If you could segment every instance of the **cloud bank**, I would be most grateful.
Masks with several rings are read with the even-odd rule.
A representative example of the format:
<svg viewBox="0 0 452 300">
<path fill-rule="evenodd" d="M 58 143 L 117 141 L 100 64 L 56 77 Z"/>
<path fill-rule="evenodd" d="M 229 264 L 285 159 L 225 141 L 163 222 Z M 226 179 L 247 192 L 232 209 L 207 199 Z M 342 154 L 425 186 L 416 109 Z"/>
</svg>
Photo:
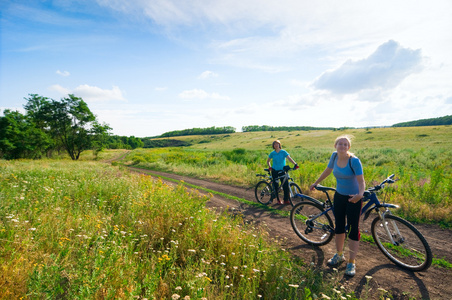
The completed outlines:
<svg viewBox="0 0 452 300">
<path fill-rule="evenodd" d="M 391 89 L 397 86 L 407 77 L 411 74 L 418 72 L 422 69 L 422 60 L 421 49 L 413 50 L 408 48 L 404 48 L 395 41 L 391 40 L 377 47 L 377 50 L 368 57 L 364 59 L 356 61 L 349 60 L 336 69 L 324 73 L 313 82 L 312 86 L 316 89 L 329 91 L 335 93 L 344 94 L 355 93 L 363 90 L 384 89 Z"/>
</svg>

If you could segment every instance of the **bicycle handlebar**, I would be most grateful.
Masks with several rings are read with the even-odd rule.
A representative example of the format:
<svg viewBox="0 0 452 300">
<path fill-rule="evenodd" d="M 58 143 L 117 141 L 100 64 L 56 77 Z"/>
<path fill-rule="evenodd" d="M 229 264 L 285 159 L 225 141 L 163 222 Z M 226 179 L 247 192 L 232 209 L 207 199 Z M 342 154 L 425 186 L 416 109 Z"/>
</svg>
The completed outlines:
<svg viewBox="0 0 452 300">
<path fill-rule="evenodd" d="M 379 184 L 375 186 L 370 188 L 364 192 L 363 198 L 369 197 L 371 193 L 377 192 L 378 191 L 382 189 L 386 183 L 389 184 L 395 183 L 397 180 L 398 179 L 394 179 L 395 174 L 392 174 L 382 182 Z M 315 186 L 315 189 L 323 192 L 326 193 L 329 191 L 336 191 L 336 189 L 331 187 L 326 187 L 319 184 L 320 185 Z"/>
<path fill-rule="evenodd" d="M 370 196 L 371 193 L 374 193 L 384 188 L 384 187 L 386 183 L 389 184 L 395 183 L 398 179 L 394 179 L 395 174 L 391 174 L 391 175 L 379 184 L 371 188 L 370 188 L 364 193 L 364 197 L 366 197 Z"/>
</svg>

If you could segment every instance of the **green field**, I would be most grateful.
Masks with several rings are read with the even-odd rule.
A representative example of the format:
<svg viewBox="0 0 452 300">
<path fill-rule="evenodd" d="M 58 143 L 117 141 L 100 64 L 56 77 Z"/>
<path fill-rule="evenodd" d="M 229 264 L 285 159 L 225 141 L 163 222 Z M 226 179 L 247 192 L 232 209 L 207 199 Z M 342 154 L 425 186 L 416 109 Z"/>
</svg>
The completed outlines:
<svg viewBox="0 0 452 300">
<path fill-rule="evenodd" d="M 256 183 L 255 173 L 263 171 L 272 140 L 279 139 L 302 168 L 291 174 L 305 191 L 325 167 L 336 136 L 346 133 L 355 135 L 352 149 L 364 164 L 367 184 L 378 182 L 394 172 L 400 179 L 394 187 L 388 189 L 391 201 L 402 206 L 397 213 L 415 221 L 434 223 L 451 228 L 451 126 L 427 128 L 390 128 L 337 131 L 236 133 L 226 136 L 207 136 L 185 137 L 193 146 L 180 148 L 140 149 L 129 152 L 125 158 L 109 164 L 95 161 L 91 152 L 85 152 L 80 161 L 65 159 L 0 161 L 0 290 L 0 299 L 284 299 L 312 299 L 327 296 L 333 299 L 356 299 L 353 293 L 339 285 L 339 273 L 327 274 L 281 250 L 280 241 L 270 238 L 266 232 L 243 222 L 241 216 L 218 213 L 204 208 L 208 198 L 179 185 L 172 187 L 143 175 L 134 175 L 123 168 L 122 164 L 172 172 L 248 187 Z M 122 156 L 124 151 L 106 151 L 99 156 L 104 160 Z M 391 297 L 390 292 L 381 292 L 381 298 Z M 335 185 L 331 177 L 324 184 Z"/>
<path fill-rule="evenodd" d="M 452 227 L 452 169 L 451 165 L 452 151 L 452 126 L 435 126 L 431 127 L 381 128 L 340 130 L 277 132 L 257 132 L 207 136 L 188 136 L 178 138 L 193 144 L 189 147 L 171 148 L 137 149 L 126 157 L 126 164 L 214 180 L 225 183 L 247 187 L 252 187 L 257 181 L 255 174 L 262 173 L 273 140 L 278 139 L 282 142 L 283 146 L 300 165 L 300 170 L 291 173 L 295 180 L 301 187 L 304 192 L 309 193 L 308 186 L 314 182 L 326 166 L 328 160 L 334 148 L 333 144 L 336 137 L 343 134 L 353 135 L 352 150 L 362 161 L 367 185 L 370 186 L 380 182 L 393 172 L 399 180 L 389 191 L 390 200 L 401 207 L 398 213 L 414 222 L 437 223 L 446 227 Z M 334 187 L 335 182 L 332 176 L 322 183 Z"/>
</svg>

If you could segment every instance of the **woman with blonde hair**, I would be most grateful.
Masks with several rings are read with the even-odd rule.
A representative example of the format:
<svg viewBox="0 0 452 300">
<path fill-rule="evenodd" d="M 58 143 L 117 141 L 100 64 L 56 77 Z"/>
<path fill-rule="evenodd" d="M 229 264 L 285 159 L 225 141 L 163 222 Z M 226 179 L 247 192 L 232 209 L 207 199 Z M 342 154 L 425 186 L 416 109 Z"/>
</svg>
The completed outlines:
<svg viewBox="0 0 452 300">
<path fill-rule="evenodd" d="M 284 167 L 286 164 L 286 158 L 292 163 L 294 164 L 294 168 L 297 168 L 298 166 L 294 160 L 290 156 L 288 152 L 282 149 L 281 141 L 275 140 L 272 144 L 274 151 L 271 152 L 267 160 L 267 164 L 271 173 L 272 178 L 277 178 L 280 176 L 285 174 Z M 290 204 L 290 197 L 289 182 L 287 181 L 283 184 L 284 198 L 284 202 L 278 199 L 278 204 Z M 277 191 L 278 189 L 278 182 L 275 180 L 273 180 L 274 190 Z M 272 161 L 272 165 L 270 165 L 270 161 Z M 272 197 L 276 197 L 276 195 L 272 195 Z"/>
<path fill-rule="evenodd" d="M 336 191 L 334 195 L 334 199 L 333 210 L 335 218 L 335 228 L 336 254 L 326 262 L 329 266 L 335 266 L 346 260 L 343 253 L 346 235 L 346 224 L 350 225 L 348 234 L 349 242 L 349 259 L 346 268 L 345 274 L 349 276 L 354 276 L 356 272 L 355 259 L 358 252 L 360 236 L 359 223 L 362 205 L 362 200 L 365 189 L 365 183 L 362 165 L 360 161 L 354 154 L 349 151 L 351 147 L 351 140 L 350 136 L 340 136 L 335 141 L 334 146 L 336 151 L 332 153 L 328 164 L 326 168 L 320 176 L 310 188 L 312 190 L 321 182 L 332 173 L 336 179 Z"/>
</svg>

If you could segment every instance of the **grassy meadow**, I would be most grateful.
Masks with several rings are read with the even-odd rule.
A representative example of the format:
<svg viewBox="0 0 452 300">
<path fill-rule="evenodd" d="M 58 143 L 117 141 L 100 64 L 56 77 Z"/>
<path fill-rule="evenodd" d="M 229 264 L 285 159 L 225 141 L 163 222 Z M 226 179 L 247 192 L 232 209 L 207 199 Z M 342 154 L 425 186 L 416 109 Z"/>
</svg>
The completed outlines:
<svg viewBox="0 0 452 300">
<path fill-rule="evenodd" d="M 106 151 L 95 157 L 89 152 L 84 152 L 79 162 L 67 159 L 0 161 L 0 299 L 313 299 L 320 298 L 341 299 L 357 299 L 341 285 L 342 274 L 321 272 L 308 262 L 300 261 L 281 249 L 279 237 L 270 237 L 263 229 L 244 222 L 240 216 L 206 209 L 205 203 L 209 198 L 187 188 L 183 185 L 170 186 L 144 175 L 131 174 L 122 164 L 172 172 L 248 187 L 256 183 L 255 173 L 262 173 L 272 140 L 279 139 L 301 168 L 291 174 L 304 191 L 322 172 L 332 151 L 334 138 L 342 133 L 355 135 L 352 149 L 363 162 L 367 184 L 379 182 L 394 172 L 400 180 L 389 190 L 390 201 L 401 206 L 398 213 L 413 221 L 435 223 L 451 228 L 451 160 L 452 126 L 420 128 L 386 128 L 336 131 L 239 133 L 228 135 L 185 137 L 193 146 L 181 148 L 139 149 L 129 152 L 120 150 Z M 110 164 L 94 160 L 111 161 L 116 157 L 125 157 Z M 391 297 L 390 292 L 379 291 L 381 298 Z M 329 178 L 323 184 L 334 186 L 334 178 Z"/>
<path fill-rule="evenodd" d="M 333 299 L 357 299 L 353 295 L 340 288 L 338 276 L 326 276 L 311 265 L 295 259 L 282 249 L 278 238 L 268 236 L 266 232 L 244 223 L 241 216 L 207 210 L 205 204 L 208 198 L 180 185 L 172 187 L 144 175 L 132 174 L 123 168 L 89 160 L 89 154 L 84 161 L 60 160 L 35 160 L 0 161 L 0 299 L 260 299 L 305 299 L 320 298 L 326 295 Z"/>
<path fill-rule="evenodd" d="M 283 146 L 300 165 L 300 169 L 290 174 L 305 192 L 309 194 L 308 186 L 315 181 L 324 169 L 334 148 L 333 144 L 336 137 L 343 134 L 354 135 L 351 150 L 362 160 L 367 187 L 383 181 L 388 175 L 395 173 L 399 181 L 387 190 L 391 202 L 400 205 L 398 214 L 414 222 L 436 223 L 446 227 L 452 227 L 452 126 L 433 126 L 427 127 L 382 128 L 314 131 L 270 132 L 255 132 L 208 136 L 188 136 L 178 138 L 193 144 L 189 147 L 180 148 L 136 149 L 125 158 L 126 164 L 214 180 L 225 183 L 248 187 L 252 187 L 257 181 L 255 174 L 263 172 L 273 139 L 279 139 Z M 335 179 L 331 176 L 321 184 L 335 186 Z M 320 193 L 313 196 L 322 196 Z"/>
</svg>

